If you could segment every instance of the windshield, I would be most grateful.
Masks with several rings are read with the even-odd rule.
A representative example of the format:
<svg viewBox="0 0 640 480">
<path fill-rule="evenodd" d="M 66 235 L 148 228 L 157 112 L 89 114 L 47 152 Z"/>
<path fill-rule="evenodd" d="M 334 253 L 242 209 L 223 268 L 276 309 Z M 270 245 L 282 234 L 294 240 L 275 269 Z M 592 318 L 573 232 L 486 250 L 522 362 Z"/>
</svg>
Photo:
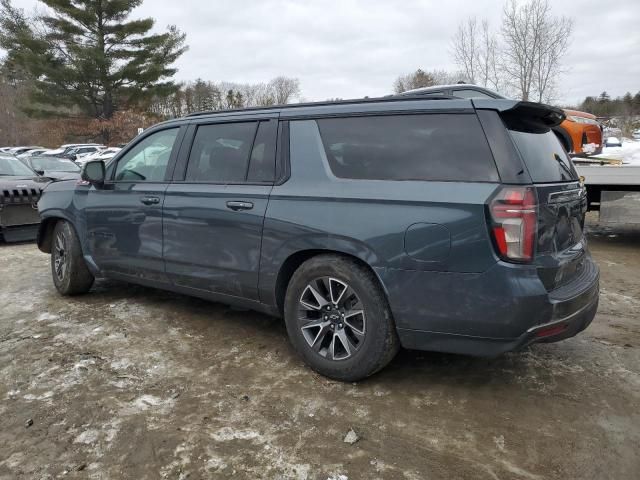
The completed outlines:
<svg viewBox="0 0 640 480">
<path fill-rule="evenodd" d="M 34 172 L 30 168 L 25 165 L 19 160 L 15 158 L 2 156 L 0 159 L 0 175 L 7 176 L 25 176 L 34 177 Z"/>
<path fill-rule="evenodd" d="M 510 130 L 511 135 L 524 161 L 534 183 L 551 183 L 577 180 L 578 176 L 571 161 L 554 133 L 550 130 L 538 133 Z"/>
<path fill-rule="evenodd" d="M 63 159 L 53 158 L 44 158 L 40 157 L 38 158 L 34 158 L 31 160 L 31 164 L 34 170 L 40 171 L 61 172 L 78 172 L 80 169 L 76 164 L 71 161 Z"/>
</svg>

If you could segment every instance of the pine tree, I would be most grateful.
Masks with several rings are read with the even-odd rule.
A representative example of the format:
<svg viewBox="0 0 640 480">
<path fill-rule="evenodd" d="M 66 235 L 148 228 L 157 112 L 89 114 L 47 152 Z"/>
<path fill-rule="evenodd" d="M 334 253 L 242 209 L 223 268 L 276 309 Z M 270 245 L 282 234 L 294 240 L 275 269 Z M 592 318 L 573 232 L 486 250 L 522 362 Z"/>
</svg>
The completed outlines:
<svg viewBox="0 0 640 480">
<path fill-rule="evenodd" d="M 31 18 L 13 6 L 9 0 L 0 0 L 0 46 L 8 52 L 6 62 L 13 68 L 23 70 L 34 79 L 31 113 L 62 115 L 80 110 L 85 114 L 97 118 L 110 119 L 118 110 L 139 105 L 155 96 L 164 96 L 178 89 L 171 80 L 176 71 L 172 65 L 185 50 L 185 35 L 174 26 L 169 26 L 165 33 L 151 34 L 154 19 L 127 20 L 133 11 L 143 0 L 39 0 L 51 9 L 46 14 Z M 31 25 L 40 25 L 37 30 Z"/>
</svg>

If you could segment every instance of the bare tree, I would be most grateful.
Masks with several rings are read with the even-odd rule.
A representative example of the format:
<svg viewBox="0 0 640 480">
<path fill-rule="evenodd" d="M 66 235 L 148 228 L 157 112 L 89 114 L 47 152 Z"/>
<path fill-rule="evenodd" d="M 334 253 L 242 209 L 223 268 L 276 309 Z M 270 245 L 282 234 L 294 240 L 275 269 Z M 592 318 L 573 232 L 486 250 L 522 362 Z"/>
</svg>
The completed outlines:
<svg viewBox="0 0 640 480">
<path fill-rule="evenodd" d="M 394 91 L 398 94 L 410 90 L 423 87 L 433 86 L 437 84 L 436 80 L 431 73 L 423 71 L 422 69 L 418 69 L 414 72 L 413 72 L 399 76 L 394 83 Z"/>
<path fill-rule="evenodd" d="M 478 66 L 481 85 L 492 88 L 497 91 L 503 90 L 503 78 L 498 63 L 498 43 L 495 35 L 486 19 L 482 21 L 480 33 L 480 47 L 478 53 Z"/>
<path fill-rule="evenodd" d="M 561 61 L 567 49 L 572 28 L 572 21 L 565 17 L 555 17 L 547 0 L 530 0 L 522 5 L 516 0 L 509 0 L 503 10 L 502 37 L 504 41 L 503 56 L 503 69 L 522 100 L 536 99 L 539 101 L 548 100 L 554 89 L 557 77 L 561 72 Z"/>
<path fill-rule="evenodd" d="M 479 35 L 476 17 L 471 17 L 459 24 L 458 29 L 453 39 L 452 47 L 455 61 L 459 68 L 463 71 L 468 82 L 472 83 L 476 83 L 478 75 L 478 65 L 480 54 L 480 48 Z"/>
<path fill-rule="evenodd" d="M 447 85 L 454 84 L 462 82 L 469 83 L 468 77 L 466 75 L 463 71 L 452 72 L 445 70 L 436 69 L 428 72 L 428 74 L 433 78 L 435 85 Z"/>
<path fill-rule="evenodd" d="M 279 76 L 269 81 L 268 87 L 272 90 L 275 102 L 275 104 L 281 105 L 289 103 L 300 95 L 300 81 L 296 78 L 291 78 L 283 76 Z"/>
<path fill-rule="evenodd" d="M 496 37 L 487 20 L 482 20 L 479 26 L 475 17 L 471 17 L 461 23 L 453 39 L 452 48 L 455 62 L 461 70 L 462 75 L 467 82 L 477 84 L 500 91 L 504 85 L 498 64 L 498 44 Z"/>
</svg>

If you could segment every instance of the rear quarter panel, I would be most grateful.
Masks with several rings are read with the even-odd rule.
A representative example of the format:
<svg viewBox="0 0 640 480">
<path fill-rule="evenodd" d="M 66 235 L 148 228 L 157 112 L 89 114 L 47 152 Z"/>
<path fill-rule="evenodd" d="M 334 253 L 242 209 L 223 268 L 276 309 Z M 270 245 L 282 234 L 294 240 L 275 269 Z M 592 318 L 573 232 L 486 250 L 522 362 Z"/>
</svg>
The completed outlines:
<svg viewBox="0 0 640 480">
<path fill-rule="evenodd" d="M 273 188 L 266 214 L 261 259 L 260 291 L 262 300 L 274 305 L 275 284 L 280 267 L 290 255 L 305 250 L 325 250 L 341 252 L 357 257 L 375 269 L 398 269 L 424 271 L 463 272 L 483 272 L 496 262 L 485 221 L 484 202 L 497 188 L 497 184 L 485 183 L 358 180 L 336 178 L 330 171 L 316 126 L 314 121 L 291 122 L 291 178 L 285 183 Z M 412 245 L 407 248 L 406 241 L 408 228 Z M 422 240 L 425 244 L 422 250 L 415 245 Z"/>
</svg>

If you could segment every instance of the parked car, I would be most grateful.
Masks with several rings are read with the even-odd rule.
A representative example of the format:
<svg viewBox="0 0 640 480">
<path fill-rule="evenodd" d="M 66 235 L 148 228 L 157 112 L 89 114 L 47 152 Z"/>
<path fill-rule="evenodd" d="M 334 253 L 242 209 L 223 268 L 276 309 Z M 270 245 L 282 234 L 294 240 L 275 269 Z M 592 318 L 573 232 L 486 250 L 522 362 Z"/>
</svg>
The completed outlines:
<svg viewBox="0 0 640 480">
<path fill-rule="evenodd" d="M 104 146 L 93 145 L 89 146 L 80 146 L 67 149 L 64 153 L 60 155 L 62 158 L 66 158 L 74 161 L 81 157 L 85 155 L 91 154 L 101 150 L 105 148 Z"/>
<path fill-rule="evenodd" d="M 83 156 L 80 158 L 76 159 L 76 164 L 81 166 L 85 163 L 91 160 L 107 160 L 111 158 L 117 154 L 122 148 L 116 147 L 109 147 Z"/>
<path fill-rule="evenodd" d="M 606 139 L 605 146 L 608 147 L 620 147 L 622 146 L 622 142 L 616 137 L 609 137 Z"/>
<path fill-rule="evenodd" d="M 572 110 L 564 110 L 566 117 L 564 121 L 553 129 L 568 153 L 574 156 L 581 156 L 596 155 L 602 153 L 602 129 L 595 116 L 589 113 Z M 434 96 L 443 95 L 457 98 L 476 99 L 502 99 L 507 98 L 489 89 L 470 84 L 455 84 L 421 88 L 410 90 L 400 94 L 406 96 Z"/>
<path fill-rule="evenodd" d="M 58 147 L 60 148 L 44 150 L 46 151 L 42 152 L 42 154 L 46 156 L 59 156 L 65 152 L 66 148 Z"/>
<path fill-rule="evenodd" d="M 80 167 L 72 161 L 63 158 L 46 156 L 35 156 L 31 157 L 22 158 L 21 161 L 31 168 L 34 172 L 41 176 L 55 180 L 72 179 L 80 179 Z"/>
<path fill-rule="evenodd" d="M 345 382 L 362 379 L 384 367 L 402 347 L 486 356 L 520 349 L 536 342 L 553 342 L 572 336 L 590 325 L 598 305 L 599 270 L 588 252 L 583 230 L 586 200 L 572 162 L 551 130 L 566 118 L 562 110 L 530 102 L 403 97 L 293 105 L 200 114 L 162 123 L 143 132 L 109 163 L 90 161 L 82 169 L 83 182 L 55 182 L 46 187 L 39 205 L 42 221 L 37 242 L 40 249 L 51 254 L 52 281 L 63 296 L 87 293 L 97 274 L 283 316 L 291 343 L 314 370 Z"/>
<path fill-rule="evenodd" d="M 31 240 L 35 240 L 40 220 L 37 208 L 37 204 L 44 183 L 38 179 L 33 171 L 12 155 L 0 152 L 0 236 L 7 242 L 13 242 Z"/>
<path fill-rule="evenodd" d="M 18 155 L 15 155 L 19 158 L 23 158 L 40 155 L 47 151 L 49 149 L 43 148 L 40 148 L 36 149 L 28 150 Z"/>
<path fill-rule="evenodd" d="M 632 133 L 632 138 L 635 140 L 640 140 L 640 130 L 637 130 Z"/>
<path fill-rule="evenodd" d="M 20 146 L 18 147 L 13 147 L 11 148 L 6 152 L 16 156 L 35 149 L 43 149 L 43 147 L 37 146 Z"/>
</svg>

